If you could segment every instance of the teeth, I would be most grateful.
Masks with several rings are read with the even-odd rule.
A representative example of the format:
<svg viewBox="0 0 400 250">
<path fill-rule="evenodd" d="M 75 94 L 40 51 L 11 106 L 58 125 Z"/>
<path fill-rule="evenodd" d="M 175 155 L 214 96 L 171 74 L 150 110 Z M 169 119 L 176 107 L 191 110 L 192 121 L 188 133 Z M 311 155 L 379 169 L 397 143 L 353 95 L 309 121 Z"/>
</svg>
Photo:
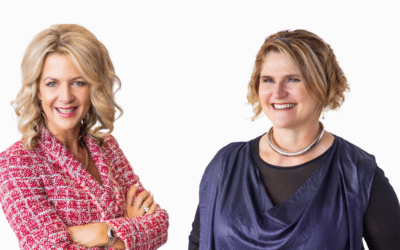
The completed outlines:
<svg viewBox="0 0 400 250">
<path fill-rule="evenodd" d="M 56 108 L 58 111 L 65 114 L 73 112 L 76 108 L 68 109 L 60 109 Z"/>
<path fill-rule="evenodd" d="M 291 108 L 295 106 L 295 104 L 274 104 L 274 108 L 279 109 L 284 109 Z"/>
</svg>

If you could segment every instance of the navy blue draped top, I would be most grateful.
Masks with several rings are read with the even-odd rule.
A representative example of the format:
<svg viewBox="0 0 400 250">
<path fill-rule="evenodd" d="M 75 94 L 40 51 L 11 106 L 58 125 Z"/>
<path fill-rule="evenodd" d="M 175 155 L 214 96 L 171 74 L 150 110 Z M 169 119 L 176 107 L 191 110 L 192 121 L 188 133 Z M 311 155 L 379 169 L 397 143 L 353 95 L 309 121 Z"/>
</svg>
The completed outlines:
<svg viewBox="0 0 400 250">
<path fill-rule="evenodd" d="M 275 206 L 268 194 L 263 183 L 258 169 L 254 164 L 251 158 L 249 142 L 232 143 L 220 150 L 208 166 L 203 176 L 200 186 L 200 249 L 318 249 L 362 249 L 363 217 L 368 204 L 370 190 L 376 167 L 374 157 L 352 144 L 339 137 L 335 136 L 335 140 L 320 165 L 314 173 L 293 195 L 283 202 Z"/>
</svg>

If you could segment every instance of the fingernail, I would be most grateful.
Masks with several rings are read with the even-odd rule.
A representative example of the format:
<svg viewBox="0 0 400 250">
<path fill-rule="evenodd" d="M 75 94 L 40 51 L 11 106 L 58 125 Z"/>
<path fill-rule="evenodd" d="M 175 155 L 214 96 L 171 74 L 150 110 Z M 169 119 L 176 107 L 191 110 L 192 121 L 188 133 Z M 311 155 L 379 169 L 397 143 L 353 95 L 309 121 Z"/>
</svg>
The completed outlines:
<svg viewBox="0 0 400 250">
<path fill-rule="evenodd" d="M 134 185 L 138 187 L 139 186 L 139 182 L 135 183 Z"/>
</svg>

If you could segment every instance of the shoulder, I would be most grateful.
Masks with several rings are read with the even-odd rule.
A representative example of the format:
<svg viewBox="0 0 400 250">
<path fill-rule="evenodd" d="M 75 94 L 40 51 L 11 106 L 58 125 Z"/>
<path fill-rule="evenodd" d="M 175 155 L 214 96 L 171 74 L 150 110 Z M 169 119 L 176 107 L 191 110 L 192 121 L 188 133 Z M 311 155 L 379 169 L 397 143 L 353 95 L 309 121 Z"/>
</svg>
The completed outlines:
<svg viewBox="0 0 400 250">
<path fill-rule="evenodd" d="M 369 190 L 377 168 L 375 157 L 371 154 L 368 153 L 359 147 L 349 142 L 342 138 L 335 136 L 337 141 L 337 157 L 339 157 L 340 167 L 347 178 L 354 180 L 355 175 L 360 183 L 365 183 L 367 186 L 366 190 Z"/>
<path fill-rule="evenodd" d="M 104 139 L 104 144 L 102 145 L 117 143 L 117 142 L 114 136 L 110 134 L 110 135 L 105 136 Z"/>
<path fill-rule="evenodd" d="M 108 149 L 112 149 L 119 148 L 119 145 L 117 141 L 113 135 L 108 135 L 104 137 L 104 142 L 102 146 L 102 148 L 106 150 Z"/>
<path fill-rule="evenodd" d="M 248 142 L 232 142 L 222 148 L 217 152 L 216 156 L 220 156 L 222 155 L 226 156 L 237 153 L 238 151 L 248 144 L 250 143 Z"/>
<path fill-rule="evenodd" d="M 203 179 L 208 177 L 206 176 L 219 176 L 220 171 L 225 171 L 227 167 L 231 166 L 233 165 L 228 163 L 231 161 L 235 161 L 235 160 L 243 150 L 244 149 L 249 148 L 249 142 L 234 142 L 225 146 L 218 151 L 207 167 L 204 173 L 203 178 Z"/>
<path fill-rule="evenodd" d="M 16 152 L 20 152 L 24 150 L 24 149 L 26 150 L 23 145 L 23 144 L 21 140 L 16 142 L 4 151 L 0 153 L 0 157 L 7 155 L 12 154 Z"/>
<path fill-rule="evenodd" d="M 199 193 L 200 197 L 200 204 L 204 204 L 215 201 L 214 199 L 218 192 L 217 191 L 220 184 L 226 181 L 232 171 L 234 171 L 234 167 L 238 162 L 239 158 L 243 157 L 245 153 L 246 154 L 250 154 L 249 149 L 249 142 L 234 142 L 225 146 L 219 150 L 212 160 L 208 165 L 202 177 L 200 184 L 200 189 Z"/>
<path fill-rule="evenodd" d="M 117 141 L 113 135 L 106 135 L 108 136 L 104 137 L 104 142 L 102 146 L 102 149 L 105 154 L 105 156 L 113 161 L 115 161 L 118 159 L 119 159 L 125 155 L 123 154 L 122 150 L 121 150 Z"/>
<path fill-rule="evenodd" d="M 3 166 L 7 161 L 20 159 L 28 160 L 29 159 L 33 160 L 36 156 L 37 153 L 33 150 L 26 149 L 23 144 L 22 141 L 18 141 L 11 146 L 0 154 L 0 166 Z"/>
<path fill-rule="evenodd" d="M 371 162 L 375 162 L 375 157 L 371 154 L 350 142 L 340 137 L 336 136 L 335 137 L 338 143 L 338 148 L 342 154 L 344 153 L 356 162 L 364 163 Z"/>
<path fill-rule="evenodd" d="M 30 150 L 25 148 L 22 141 L 18 141 L 0 154 L 0 183 L 4 183 L 5 181 L 19 177 L 24 178 L 29 178 L 36 175 L 35 167 L 42 164 L 41 158 L 38 152 L 37 148 Z"/>
<path fill-rule="evenodd" d="M 236 155 L 250 143 L 248 142 L 232 142 L 220 149 L 214 157 L 213 161 L 218 160 L 218 161 L 226 159 Z"/>
</svg>

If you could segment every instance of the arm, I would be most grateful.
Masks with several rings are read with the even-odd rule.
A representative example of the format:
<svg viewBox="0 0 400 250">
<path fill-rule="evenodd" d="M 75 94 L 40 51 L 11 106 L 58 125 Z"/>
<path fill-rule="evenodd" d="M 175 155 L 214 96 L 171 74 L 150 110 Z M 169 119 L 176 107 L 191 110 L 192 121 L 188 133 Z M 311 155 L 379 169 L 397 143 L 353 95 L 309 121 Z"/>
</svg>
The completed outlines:
<svg viewBox="0 0 400 250">
<path fill-rule="evenodd" d="M 117 237 L 115 241 L 109 243 L 108 232 L 110 230 L 112 230 L 111 234 L 115 233 L 114 229 L 109 225 L 105 223 L 90 223 L 83 225 L 77 226 L 73 226 L 68 228 L 70 234 L 72 238 L 75 243 L 89 247 L 103 246 L 107 246 L 114 249 L 126 249 L 125 245 L 121 238 Z M 133 201 L 139 187 L 139 182 L 131 187 L 128 193 L 126 201 L 126 210 L 125 217 L 130 218 L 136 218 L 144 216 L 153 214 L 158 207 L 158 206 L 154 201 L 153 195 L 146 191 L 141 192 L 136 198 L 134 202 Z M 150 208 L 147 210 L 143 209 L 142 206 Z"/>
<path fill-rule="evenodd" d="M 105 246 L 108 244 L 109 240 L 107 233 L 108 231 L 108 225 L 105 223 L 90 223 L 85 225 L 75 226 L 69 227 L 68 230 L 70 234 L 73 241 L 78 244 L 89 247 L 96 247 Z M 114 249 L 126 249 L 124 242 L 120 238 L 116 238 L 114 243 L 107 247 Z"/>
<path fill-rule="evenodd" d="M 377 166 L 371 189 L 369 203 L 366 211 L 364 215 L 364 231 L 363 236 L 365 239 L 370 250 L 381 249 L 400 249 L 400 209 L 399 202 L 395 193 L 387 178 L 384 176 L 384 172 L 379 168 Z"/>
<path fill-rule="evenodd" d="M 200 239 L 200 220 L 199 205 L 198 208 L 197 207 L 195 218 L 192 224 L 192 229 L 191 233 L 189 237 L 189 250 L 197 250 L 199 249 Z"/>
<path fill-rule="evenodd" d="M 127 249 L 155 249 L 165 243 L 167 239 L 168 219 L 168 215 L 162 209 L 158 208 L 156 212 L 152 215 L 150 215 L 133 219 L 125 218 L 120 218 L 106 221 L 116 230 L 117 234 L 122 240 Z"/>
<path fill-rule="evenodd" d="M 127 218 L 123 217 L 104 221 L 114 228 L 117 234 L 123 241 L 127 249 L 155 249 L 164 244 L 167 240 L 169 223 L 168 220 L 168 215 L 166 211 L 158 207 L 153 214 L 135 218 Z M 129 163 L 114 138 L 110 136 L 104 146 L 104 149 L 109 160 L 110 168 L 116 181 L 122 187 L 122 195 L 126 197 L 130 187 L 137 183 L 139 183 L 138 191 L 135 196 L 135 199 L 144 189 L 139 180 L 138 176 L 135 175 Z"/>
<path fill-rule="evenodd" d="M 12 152 L 7 155 L 3 154 L 0 157 L 0 200 L 4 212 L 9 223 L 17 236 L 21 249 L 33 250 L 34 249 L 49 249 L 53 248 L 62 249 L 90 249 L 74 243 L 71 238 L 67 227 L 59 217 L 55 209 L 47 198 L 44 184 L 39 175 L 37 175 L 31 166 L 39 164 L 43 164 L 35 160 L 34 156 L 27 155 L 23 157 Z M 102 248 L 91 248 L 100 250 Z"/>
</svg>

